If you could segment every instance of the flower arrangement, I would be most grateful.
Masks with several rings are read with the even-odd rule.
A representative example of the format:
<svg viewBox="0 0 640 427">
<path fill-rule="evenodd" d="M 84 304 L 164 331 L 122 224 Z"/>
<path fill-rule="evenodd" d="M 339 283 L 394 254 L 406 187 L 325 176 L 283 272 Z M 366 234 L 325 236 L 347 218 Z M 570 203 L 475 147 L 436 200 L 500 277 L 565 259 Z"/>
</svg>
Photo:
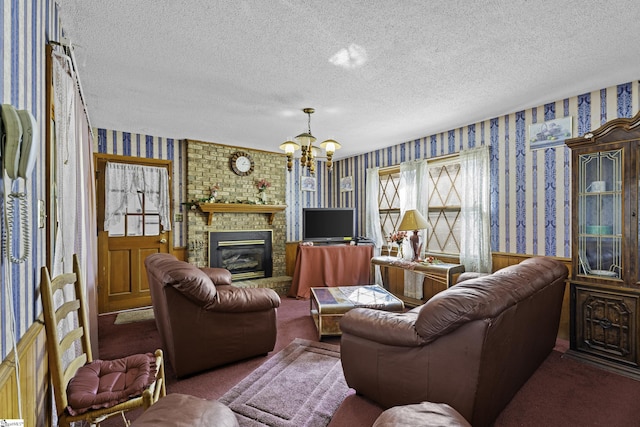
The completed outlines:
<svg viewBox="0 0 640 427">
<path fill-rule="evenodd" d="M 401 245 L 404 240 L 407 236 L 407 232 L 405 231 L 398 231 L 391 234 L 390 235 L 390 240 L 395 243 L 399 245 Z"/>
<path fill-rule="evenodd" d="M 263 178 L 258 181 L 256 181 L 256 186 L 259 192 L 263 192 L 272 185 L 272 184 L 265 179 Z"/>
</svg>

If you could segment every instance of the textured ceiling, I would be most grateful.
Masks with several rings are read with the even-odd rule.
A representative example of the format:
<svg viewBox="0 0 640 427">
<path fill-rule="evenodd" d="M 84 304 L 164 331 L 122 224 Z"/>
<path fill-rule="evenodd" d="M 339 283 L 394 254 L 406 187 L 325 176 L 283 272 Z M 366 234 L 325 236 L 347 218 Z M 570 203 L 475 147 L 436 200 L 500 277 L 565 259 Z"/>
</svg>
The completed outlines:
<svg viewBox="0 0 640 427">
<path fill-rule="evenodd" d="M 307 118 L 301 108 L 314 107 L 310 128 L 319 141 L 332 137 L 344 145 L 336 154 L 337 159 L 369 151 L 640 78 L 640 1 L 532 0 L 439 1 L 399 0 L 252 0 L 221 1 L 203 0 L 57 0 L 65 36 L 74 48 L 92 126 L 171 138 L 186 138 L 274 151 L 281 142 L 306 130 Z"/>
</svg>

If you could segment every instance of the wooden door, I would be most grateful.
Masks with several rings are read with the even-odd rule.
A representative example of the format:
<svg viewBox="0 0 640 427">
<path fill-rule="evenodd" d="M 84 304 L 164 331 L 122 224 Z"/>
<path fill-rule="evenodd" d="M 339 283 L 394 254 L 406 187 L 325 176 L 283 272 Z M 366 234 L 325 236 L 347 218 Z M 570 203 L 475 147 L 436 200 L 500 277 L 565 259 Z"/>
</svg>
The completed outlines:
<svg viewBox="0 0 640 427">
<path fill-rule="evenodd" d="M 98 232 L 98 313 L 105 313 L 143 307 L 152 305 L 144 262 L 147 256 L 154 253 L 169 253 L 172 247 L 172 234 L 170 230 L 166 230 L 153 218 L 154 214 L 148 214 L 145 209 L 145 194 L 138 194 L 140 209 L 127 214 L 125 220 L 142 224 L 142 232 L 137 231 L 133 232 L 125 225 L 122 233 L 111 233 L 104 230 L 105 204 L 105 169 L 108 161 L 114 162 L 167 168 L 169 179 L 171 181 L 171 161 L 99 154 L 95 154 Z M 146 227 L 147 222 L 152 226 Z M 169 200 L 173 200 L 169 194 Z"/>
</svg>

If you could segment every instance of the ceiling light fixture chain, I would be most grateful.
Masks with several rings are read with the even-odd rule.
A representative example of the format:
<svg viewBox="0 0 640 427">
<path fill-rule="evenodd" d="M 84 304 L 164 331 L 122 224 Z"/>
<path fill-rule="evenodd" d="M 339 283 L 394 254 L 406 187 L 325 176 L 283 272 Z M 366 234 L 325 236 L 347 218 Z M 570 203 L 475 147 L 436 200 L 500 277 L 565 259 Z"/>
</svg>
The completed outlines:
<svg viewBox="0 0 640 427">
<path fill-rule="evenodd" d="M 315 159 L 319 151 L 318 147 L 313 145 L 316 139 L 311 132 L 311 115 L 315 112 L 314 108 L 307 107 L 301 110 L 308 116 L 308 125 L 307 132 L 304 132 L 295 137 L 296 142 L 288 140 L 281 144 L 279 148 L 285 151 L 287 158 L 287 165 L 288 171 L 291 171 L 293 166 L 293 156 L 296 150 L 301 149 L 301 166 L 308 169 L 309 173 L 313 175 L 315 172 Z M 320 143 L 320 147 L 325 150 L 327 158 L 327 168 L 330 172 L 333 166 L 332 162 L 332 158 L 336 150 L 341 148 L 341 144 L 331 138 Z"/>
<path fill-rule="evenodd" d="M 308 115 L 308 134 L 312 135 L 311 134 L 311 125 L 310 127 L 311 115 L 316 111 L 312 108 L 306 108 L 302 110 Z"/>
</svg>

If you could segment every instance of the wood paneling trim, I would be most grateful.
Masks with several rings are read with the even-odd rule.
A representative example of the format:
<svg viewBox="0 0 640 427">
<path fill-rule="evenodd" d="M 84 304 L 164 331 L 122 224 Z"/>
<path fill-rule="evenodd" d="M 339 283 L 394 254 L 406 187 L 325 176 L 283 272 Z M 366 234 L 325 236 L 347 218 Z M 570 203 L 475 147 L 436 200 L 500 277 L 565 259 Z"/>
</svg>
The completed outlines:
<svg viewBox="0 0 640 427">
<path fill-rule="evenodd" d="M 33 323 L 16 346 L 19 357 L 20 391 L 22 398 L 22 415 L 26 426 L 44 427 L 50 425 L 52 407 L 48 374 L 48 367 L 46 347 L 46 339 L 44 326 L 40 320 Z M 19 408 L 18 391 L 14 366 L 14 355 L 12 351 L 0 366 L 0 413 L 3 418 L 15 419 L 19 418 Z"/>
<path fill-rule="evenodd" d="M 174 247 L 171 252 L 178 259 L 182 261 L 187 261 L 187 248 L 185 247 Z"/>
</svg>

